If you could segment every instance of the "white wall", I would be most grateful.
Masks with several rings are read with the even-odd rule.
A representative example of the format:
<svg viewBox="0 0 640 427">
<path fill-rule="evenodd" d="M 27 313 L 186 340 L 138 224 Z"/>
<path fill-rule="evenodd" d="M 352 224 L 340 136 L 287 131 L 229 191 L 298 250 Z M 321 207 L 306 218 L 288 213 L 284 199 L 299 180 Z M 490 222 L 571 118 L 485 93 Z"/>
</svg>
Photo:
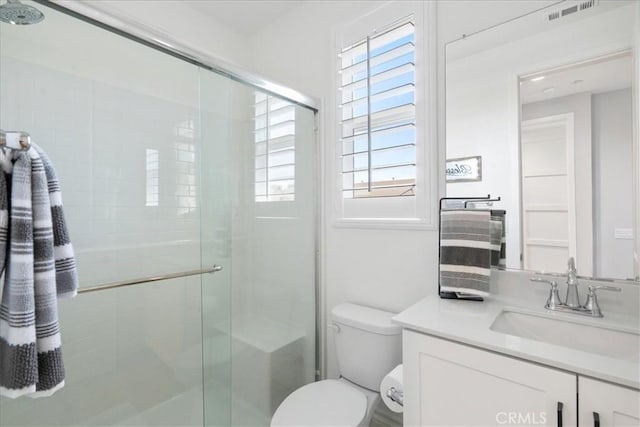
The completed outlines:
<svg viewBox="0 0 640 427">
<path fill-rule="evenodd" d="M 632 89 L 633 93 L 634 121 L 634 141 L 640 141 L 640 43 L 636 43 L 634 51 L 634 75 Z M 634 228 L 635 232 L 634 263 L 635 267 L 634 276 L 635 280 L 640 281 L 640 197 L 636 197 L 634 208 Z M 640 195 L 640 144 L 634 144 L 633 161 L 634 172 L 633 179 L 633 194 Z M 636 19 L 635 36 L 636 40 L 640 40 L 640 2 L 636 7 Z"/>
<path fill-rule="evenodd" d="M 593 95 L 592 100 L 593 126 L 594 191 L 595 255 L 596 277 L 609 277 L 632 278 L 634 274 L 633 267 L 633 239 L 625 240 L 615 238 L 615 229 L 633 229 L 633 177 L 633 133 L 632 94 L 630 89 L 626 89 Z"/>
</svg>

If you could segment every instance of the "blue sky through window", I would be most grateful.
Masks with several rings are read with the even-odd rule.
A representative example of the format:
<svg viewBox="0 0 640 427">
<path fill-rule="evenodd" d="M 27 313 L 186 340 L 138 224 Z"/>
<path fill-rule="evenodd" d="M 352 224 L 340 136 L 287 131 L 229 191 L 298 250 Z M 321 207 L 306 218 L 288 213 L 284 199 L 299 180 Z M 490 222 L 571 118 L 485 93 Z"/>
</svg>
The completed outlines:
<svg viewBox="0 0 640 427">
<path fill-rule="evenodd" d="M 393 33 L 397 31 L 404 33 L 407 29 L 406 24 L 370 40 L 373 46 L 389 37 L 389 42 L 371 49 L 369 53 L 369 63 L 371 67 L 368 74 L 366 68 L 367 52 L 354 57 L 350 64 L 344 64 L 343 86 L 348 86 L 343 93 L 343 119 L 347 121 L 343 129 L 346 133 L 343 145 L 343 172 L 346 178 L 353 183 L 353 188 L 360 188 L 369 181 L 369 168 L 373 185 L 392 185 L 396 182 L 409 185 L 415 182 L 416 134 L 413 109 L 405 110 L 415 104 L 414 35 L 413 31 L 394 40 Z M 371 153 L 369 154 L 369 136 L 366 126 L 371 121 Z M 366 196 L 360 193 L 351 195 L 345 193 L 346 197 Z M 371 120 L 363 121 L 367 115 L 371 115 Z M 370 77 L 368 83 L 367 73 Z"/>
</svg>

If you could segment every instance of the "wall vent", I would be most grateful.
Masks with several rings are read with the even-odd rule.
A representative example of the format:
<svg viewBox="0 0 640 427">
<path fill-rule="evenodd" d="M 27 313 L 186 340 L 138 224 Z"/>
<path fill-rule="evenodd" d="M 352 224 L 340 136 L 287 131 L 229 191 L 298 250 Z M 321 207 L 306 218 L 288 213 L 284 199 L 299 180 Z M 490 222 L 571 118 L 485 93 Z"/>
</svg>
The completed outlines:
<svg viewBox="0 0 640 427">
<path fill-rule="evenodd" d="M 556 11 L 552 13 L 548 14 L 548 21 L 553 21 L 563 17 L 568 16 L 572 14 L 577 12 L 586 10 L 596 6 L 598 0 L 586 0 L 588 1 L 583 1 L 572 6 Z"/>
<path fill-rule="evenodd" d="M 552 13 L 548 15 L 549 22 L 550 21 L 560 18 L 560 12 L 558 11 L 553 13 Z"/>
<path fill-rule="evenodd" d="M 585 1 L 580 4 L 580 10 L 584 10 L 592 7 L 595 6 L 595 0 L 588 0 L 590 1 Z"/>
</svg>

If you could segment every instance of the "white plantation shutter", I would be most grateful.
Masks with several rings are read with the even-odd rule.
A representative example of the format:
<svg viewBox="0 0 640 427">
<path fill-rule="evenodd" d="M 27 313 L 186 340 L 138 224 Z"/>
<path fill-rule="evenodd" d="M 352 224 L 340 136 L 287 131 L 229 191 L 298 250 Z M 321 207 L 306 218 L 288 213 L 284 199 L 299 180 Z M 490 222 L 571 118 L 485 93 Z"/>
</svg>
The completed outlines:
<svg viewBox="0 0 640 427">
<path fill-rule="evenodd" d="M 259 92 L 255 92 L 254 115 L 255 181 L 255 202 L 282 201 L 294 201 L 295 194 L 295 105 L 284 100 Z"/>
<path fill-rule="evenodd" d="M 401 196 L 415 196 L 416 176 L 415 42 L 414 20 L 409 18 L 391 27 L 371 35 L 354 44 L 342 49 L 340 56 L 340 127 L 342 190 L 344 199 Z"/>
</svg>

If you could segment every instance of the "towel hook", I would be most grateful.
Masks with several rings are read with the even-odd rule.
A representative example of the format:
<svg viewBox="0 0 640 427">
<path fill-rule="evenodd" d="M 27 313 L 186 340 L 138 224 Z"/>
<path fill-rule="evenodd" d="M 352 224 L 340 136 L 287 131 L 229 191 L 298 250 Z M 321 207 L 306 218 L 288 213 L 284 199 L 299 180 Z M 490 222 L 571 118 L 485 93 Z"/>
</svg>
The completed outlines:
<svg viewBox="0 0 640 427">
<path fill-rule="evenodd" d="M 28 151 L 31 146 L 31 138 L 28 132 L 20 131 L 5 131 L 0 129 L 0 148 L 5 149 L 5 148 L 17 151 Z"/>
</svg>

